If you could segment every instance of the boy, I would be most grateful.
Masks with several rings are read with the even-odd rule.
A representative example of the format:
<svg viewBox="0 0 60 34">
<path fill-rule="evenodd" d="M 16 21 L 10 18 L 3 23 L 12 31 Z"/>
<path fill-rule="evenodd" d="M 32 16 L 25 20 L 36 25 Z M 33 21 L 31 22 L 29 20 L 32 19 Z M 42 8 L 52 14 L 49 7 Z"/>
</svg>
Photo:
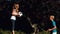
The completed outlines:
<svg viewBox="0 0 60 34">
<path fill-rule="evenodd" d="M 54 20 L 55 17 L 52 15 L 51 14 L 50 19 L 52 22 L 53 28 L 47 30 L 49 31 L 52 31 L 52 34 L 57 34 L 57 32 L 56 28 L 57 30 L 56 23 Z"/>
</svg>

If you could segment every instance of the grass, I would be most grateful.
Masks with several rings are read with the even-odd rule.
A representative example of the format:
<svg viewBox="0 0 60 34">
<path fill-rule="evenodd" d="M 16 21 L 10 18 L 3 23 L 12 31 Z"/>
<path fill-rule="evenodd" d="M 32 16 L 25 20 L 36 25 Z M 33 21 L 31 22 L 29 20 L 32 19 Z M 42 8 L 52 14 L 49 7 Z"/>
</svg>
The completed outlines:
<svg viewBox="0 0 60 34">
<path fill-rule="evenodd" d="M 4 30 L 0 29 L 0 34 L 12 34 L 12 32 L 8 30 Z M 50 34 L 50 32 L 46 31 L 42 31 L 40 32 L 36 33 L 38 34 Z M 15 34 L 26 34 L 26 33 L 19 30 L 20 31 L 15 31 Z"/>
</svg>

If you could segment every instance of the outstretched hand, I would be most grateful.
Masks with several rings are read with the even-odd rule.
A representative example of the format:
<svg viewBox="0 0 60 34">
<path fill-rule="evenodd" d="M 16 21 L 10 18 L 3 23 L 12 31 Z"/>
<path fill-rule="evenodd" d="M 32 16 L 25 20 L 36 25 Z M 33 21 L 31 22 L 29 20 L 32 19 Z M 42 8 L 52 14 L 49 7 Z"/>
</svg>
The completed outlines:
<svg viewBox="0 0 60 34">
<path fill-rule="evenodd" d="M 48 29 L 48 31 L 52 31 L 52 29 Z"/>
</svg>

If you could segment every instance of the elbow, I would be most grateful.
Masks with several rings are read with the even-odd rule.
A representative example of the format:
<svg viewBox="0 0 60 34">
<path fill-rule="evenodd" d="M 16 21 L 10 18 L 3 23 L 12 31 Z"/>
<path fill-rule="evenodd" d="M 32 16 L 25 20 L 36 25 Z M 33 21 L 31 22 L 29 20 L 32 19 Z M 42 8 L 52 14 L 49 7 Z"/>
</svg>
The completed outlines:
<svg viewBox="0 0 60 34">
<path fill-rule="evenodd" d="M 54 30 L 55 29 L 58 27 L 54 26 Z"/>
<path fill-rule="evenodd" d="M 53 30 L 57 28 L 55 25 L 54 28 L 51 29 Z"/>
</svg>

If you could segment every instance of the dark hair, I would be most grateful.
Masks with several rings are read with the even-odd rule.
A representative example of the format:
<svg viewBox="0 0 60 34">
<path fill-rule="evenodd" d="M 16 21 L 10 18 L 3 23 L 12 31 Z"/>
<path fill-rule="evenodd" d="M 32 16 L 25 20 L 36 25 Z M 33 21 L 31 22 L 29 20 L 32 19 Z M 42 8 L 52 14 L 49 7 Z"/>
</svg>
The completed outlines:
<svg viewBox="0 0 60 34">
<path fill-rule="evenodd" d="M 18 4 L 20 4 L 15 2 L 13 5 L 13 8 L 15 8 L 15 5 Z"/>
<path fill-rule="evenodd" d="M 16 4 L 20 4 L 18 3 L 14 3 L 14 5 Z"/>
<path fill-rule="evenodd" d="M 20 4 L 19 0 L 18 2 L 14 2 L 14 4 Z"/>
</svg>

